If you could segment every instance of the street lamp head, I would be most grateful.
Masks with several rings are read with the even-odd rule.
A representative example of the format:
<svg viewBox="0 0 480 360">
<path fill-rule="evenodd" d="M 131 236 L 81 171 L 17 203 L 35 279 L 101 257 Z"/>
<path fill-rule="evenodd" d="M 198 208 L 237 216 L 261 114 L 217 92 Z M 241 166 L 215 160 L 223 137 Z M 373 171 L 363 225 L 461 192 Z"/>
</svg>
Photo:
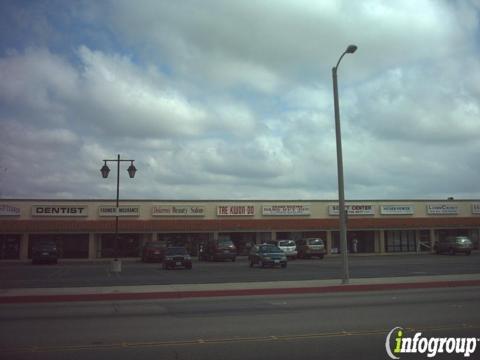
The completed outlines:
<svg viewBox="0 0 480 360">
<path fill-rule="evenodd" d="M 135 174 L 137 170 L 133 164 L 133 161 L 131 161 L 131 164 L 127 170 L 129 174 L 130 178 L 134 178 Z"/>
<path fill-rule="evenodd" d="M 357 50 L 357 46 L 355 45 L 349 45 L 346 50 L 345 52 L 348 53 L 353 53 Z"/>
<path fill-rule="evenodd" d="M 110 170 L 107 165 L 105 160 L 104 165 L 101 169 L 101 171 L 100 169 L 103 178 L 107 178 L 110 171 Z"/>
</svg>

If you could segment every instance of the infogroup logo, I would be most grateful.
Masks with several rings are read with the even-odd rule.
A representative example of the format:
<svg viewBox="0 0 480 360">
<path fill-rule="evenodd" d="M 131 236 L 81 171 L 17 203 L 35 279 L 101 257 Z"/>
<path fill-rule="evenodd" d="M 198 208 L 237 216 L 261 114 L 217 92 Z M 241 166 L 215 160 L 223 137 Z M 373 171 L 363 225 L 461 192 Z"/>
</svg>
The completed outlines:
<svg viewBox="0 0 480 360">
<path fill-rule="evenodd" d="M 473 338 L 449 338 L 445 337 L 441 338 L 437 337 L 430 337 L 432 338 L 422 337 L 422 332 L 416 332 L 413 337 L 406 337 L 404 329 L 400 327 L 395 327 L 387 334 L 385 345 L 386 351 L 390 358 L 396 360 L 400 359 L 401 354 L 417 353 L 418 354 L 426 354 L 427 358 L 432 358 L 439 354 L 445 353 L 450 354 L 463 354 L 464 357 L 468 357 L 475 352 L 477 345 L 480 339 L 472 337 Z"/>
</svg>

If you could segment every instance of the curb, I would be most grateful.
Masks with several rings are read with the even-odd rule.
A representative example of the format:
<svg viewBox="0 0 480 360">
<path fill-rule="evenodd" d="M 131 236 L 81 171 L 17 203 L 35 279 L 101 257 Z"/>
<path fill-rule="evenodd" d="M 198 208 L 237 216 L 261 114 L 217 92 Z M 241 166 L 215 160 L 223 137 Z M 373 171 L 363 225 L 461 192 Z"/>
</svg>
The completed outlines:
<svg viewBox="0 0 480 360">
<path fill-rule="evenodd" d="M 344 285 L 335 285 L 314 287 L 280 288 L 234 289 L 202 290 L 192 291 L 181 291 L 118 293 L 78 294 L 27 295 L 7 296 L 0 297 L 0 304 L 48 303 L 57 302 L 77 302 L 100 301 L 150 300 L 171 299 L 222 297 L 272 295 L 309 294 L 348 292 L 382 291 L 389 290 L 422 289 L 439 288 L 452 288 L 457 287 L 480 286 L 480 280 L 448 280 L 444 281 L 437 281 L 406 283 L 396 283 Z"/>
</svg>

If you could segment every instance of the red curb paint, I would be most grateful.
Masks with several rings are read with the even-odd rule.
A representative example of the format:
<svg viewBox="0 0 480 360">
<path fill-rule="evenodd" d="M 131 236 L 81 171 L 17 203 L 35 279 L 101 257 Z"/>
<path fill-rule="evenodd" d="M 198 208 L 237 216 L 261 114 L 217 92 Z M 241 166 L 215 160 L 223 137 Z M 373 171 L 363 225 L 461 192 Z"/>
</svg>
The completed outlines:
<svg viewBox="0 0 480 360">
<path fill-rule="evenodd" d="M 379 291 L 387 290 L 420 289 L 452 287 L 480 286 L 480 280 L 463 280 L 459 281 L 437 281 L 417 283 L 377 284 L 347 285 L 336 285 L 317 287 L 280 288 L 221 290 L 179 291 L 163 292 L 93 294 L 43 295 L 32 295 L 4 296 L 0 297 L 0 304 L 37 303 L 62 302 L 105 301 L 134 300 L 173 299 L 208 297 L 243 296 L 266 295 L 303 294 L 346 292 Z"/>
</svg>

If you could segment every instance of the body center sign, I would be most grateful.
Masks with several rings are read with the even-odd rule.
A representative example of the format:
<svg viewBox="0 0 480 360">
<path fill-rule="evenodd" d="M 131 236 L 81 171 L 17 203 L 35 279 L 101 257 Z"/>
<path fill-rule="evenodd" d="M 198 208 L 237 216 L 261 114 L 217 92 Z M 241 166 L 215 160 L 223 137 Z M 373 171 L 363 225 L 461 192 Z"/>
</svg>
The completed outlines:
<svg viewBox="0 0 480 360">
<path fill-rule="evenodd" d="M 345 205 L 348 215 L 375 215 L 375 209 L 374 205 L 364 204 L 348 204 L 350 205 Z M 329 208 L 329 215 L 332 216 L 338 216 L 339 214 L 339 205 L 329 205 L 328 210 Z"/>
</svg>

